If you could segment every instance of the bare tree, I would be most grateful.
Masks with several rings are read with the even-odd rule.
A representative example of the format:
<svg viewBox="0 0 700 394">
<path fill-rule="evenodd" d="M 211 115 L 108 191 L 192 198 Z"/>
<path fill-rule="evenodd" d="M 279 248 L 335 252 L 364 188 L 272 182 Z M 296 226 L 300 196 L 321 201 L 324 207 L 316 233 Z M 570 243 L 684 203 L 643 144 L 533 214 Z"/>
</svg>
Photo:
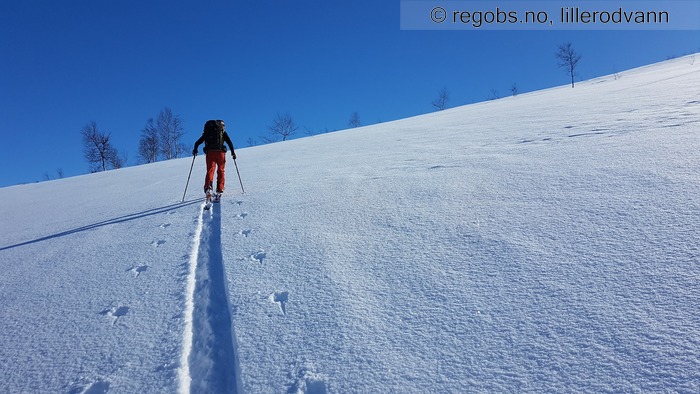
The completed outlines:
<svg viewBox="0 0 700 394">
<path fill-rule="evenodd" d="M 43 180 L 45 181 L 49 181 L 55 179 L 60 179 L 64 178 L 64 172 L 62 168 L 58 168 L 56 171 L 57 175 L 57 178 L 52 177 L 48 172 L 44 172 L 43 176 Z"/>
<path fill-rule="evenodd" d="M 110 156 L 110 164 L 112 168 L 117 169 L 125 167 L 127 162 L 128 162 L 128 153 L 124 152 L 120 155 L 115 153 L 111 158 Z"/>
<path fill-rule="evenodd" d="M 274 134 L 271 134 L 267 135 L 260 135 L 259 138 L 262 142 L 264 144 L 274 143 L 279 141 L 279 136 L 278 136 Z"/>
<path fill-rule="evenodd" d="M 90 165 L 90 172 L 106 171 L 110 165 L 114 169 L 114 165 L 119 163 L 119 158 L 117 150 L 111 145 L 110 140 L 111 135 L 108 133 L 103 133 L 99 131 L 96 122 L 92 121 L 85 126 L 81 132 L 84 152 L 84 156 Z"/>
<path fill-rule="evenodd" d="M 306 126 L 302 126 L 302 127 L 304 130 L 304 134 L 308 136 L 313 136 L 318 134 L 317 132 L 313 131 L 314 130 Z"/>
<path fill-rule="evenodd" d="M 247 140 L 248 146 L 251 147 L 257 145 L 257 141 L 252 137 L 249 137 Z"/>
<path fill-rule="evenodd" d="M 575 68 L 576 70 L 577 65 L 581 58 L 581 55 L 576 53 L 573 48 L 571 42 L 560 45 L 556 54 L 556 58 L 558 59 L 558 66 L 561 68 L 565 68 L 566 72 L 571 78 L 571 85 L 574 89 Z"/>
<path fill-rule="evenodd" d="M 615 67 L 614 66 L 613 71 L 614 80 L 619 80 L 621 78 L 620 74 L 617 70 L 617 67 Z"/>
<path fill-rule="evenodd" d="M 516 83 L 513 83 L 511 86 L 510 91 L 513 97 L 517 95 L 519 91 L 518 87 Z"/>
<path fill-rule="evenodd" d="M 496 100 L 501 98 L 499 91 L 496 89 L 491 89 L 490 91 L 490 95 L 488 96 L 488 100 Z"/>
<path fill-rule="evenodd" d="M 361 126 L 360 118 L 359 113 L 355 111 L 356 112 L 353 112 L 349 120 L 348 125 L 353 128 L 355 128 Z"/>
<path fill-rule="evenodd" d="M 182 138 L 184 135 L 184 131 L 182 126 L 182 122 L 178 115 L 173 115 L 172 110 L 167 107 L 161 110 L 156 121 L 155 126 L 158 132 L 158 144 L 162 157 L 169 160 L 170 159 L 177 158 L 186 151 L 186 147 L 182 142 Z"/>
<path fill-rule="evenodd" d="M 446 87 L 444 87 L 439 91 L 438 96 L 435 100 L 433 100 L 432 104 L 438 111 L 443 110 L 447 108 L 447 103 L 449 100 L 450 96 L 449 92 Z"/>
<path fill-rule="evenodd" d="M 157 162 L 159 150 L 159 133 L 152 117 L 147 122 L 145 127 L 141 133 L 141 138 L 139 142 L 138 157 L 141 162 L 148 163 Z"/>
<path fill-rule="evenodd" d="M 275 142 L 278 136 L 282 138 L 282 141 L 284 141 L 298 129 L 291 116 L 289 113 L 282 114 L 278 113 L 274 119 L 272 125 L 268 126 L 268 130 L 274 139 L 273 141 L 266 139 L 266 141 Z"/>
</svg>

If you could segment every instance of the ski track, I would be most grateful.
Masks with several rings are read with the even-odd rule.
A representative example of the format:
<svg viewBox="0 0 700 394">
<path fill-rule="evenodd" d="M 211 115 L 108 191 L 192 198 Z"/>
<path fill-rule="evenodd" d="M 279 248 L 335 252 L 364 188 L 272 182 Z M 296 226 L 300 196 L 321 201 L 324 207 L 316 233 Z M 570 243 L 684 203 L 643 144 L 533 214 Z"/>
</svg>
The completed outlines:
<svg viewBox="0 0 700 394">
<path fill-rule="evenodd" d="M 185 327 L 179 379 L 180 383 L 180 393 L 238 393 L 239 378 L 234 336 L 221 243 L 221 204 L 217 203 L 210 210 L 204 210 L 204 202 L 201 207 L 194 236 L 189 266 L 185 314 Z"/>
</svg>

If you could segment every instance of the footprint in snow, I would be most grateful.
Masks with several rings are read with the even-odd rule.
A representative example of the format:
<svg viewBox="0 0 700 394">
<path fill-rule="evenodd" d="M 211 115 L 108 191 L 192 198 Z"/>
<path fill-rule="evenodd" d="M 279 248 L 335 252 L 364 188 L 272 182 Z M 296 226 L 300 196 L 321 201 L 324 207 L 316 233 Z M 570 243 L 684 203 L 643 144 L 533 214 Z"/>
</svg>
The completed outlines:
<svg viewBox="0 0 700 394">
<path fill-rule="evenodd" d="M 238 233 L 241 235 L 247 238 L 250 234 L 252 230 L 248 229 L 244 230 L 242 230 Z"/>
<path fill-rule="evenodd" d="M 243 219 L 247 216 L 248 216 L 248 214 L 244 212 L 245 213 L 241 213 L 237 215 L 236 214 L 236 218 Z"/>
<path fill-rule="evenodd" d="M 285 291 L 283 292 L 275 292 L 271 294 L 270 293 L 269 299 L 271 302 L 278 303 L 279 305 L 280 310 L 283 315 L 286 316 L 286 304 L 288 300 L 289 294 L 289 293 Z"/>
<path fill-rule="evenodd" d="M 109 390 L 110 384 L 108 381 L 100 379 L 91 383 L 87 383 L 89 380 L 82 378 L 80 379 L 84 381 L 80 383 L 74 383 L 72 389 L 67 393 L 72 394 L 106 394 Z"/>
<path fill-rule="evenodd" d="M 258 261 L 261 265 L 263 262 L 263 261 L 266 257 L 266 253 L 263 251 L 259 251 L 250 255 L 250 259 L 256 261 Z"/>
<path fill-rule="evenodd" d="M 325 381 L 326 377 L 313 371 L 313 367 L 304 367 L 297 370 L 296 374 L 288 374 L 292 381 L 287 385 L 288 387 L 287 394 L 294 394 L 301 393 L 310 394 L 326 394 L 328 391 L 328 386 Z"/>
<path fill-rule="evenodd" d="M 100 380 L 92 384 L 88 387 L 86 389 L 83 394 L 106 394 L 109 390 L 110 384 L 108 381 L 104 381 Z"/>
<path fill-rule="evenodd" d="M 99 314 L 105 316 L 109 316 L 112 320 L 112 325 L 115 325 L 119 318 L 126 315 L 129 310 L 129 306 L 120 306 L 118 307 L 111 307 L 100 312 Z"/>
<path fill-rule="evenodd" d="M 147 271 L 148 267 L 148 265 L 143 265 L 139 266 L 133 266 L 125 271 L 127 272 L 131 272 L 133 273 L 135 278 L 139 278 L 137 277 L 143 272 Z"/>
<path fill-rule="evenodd" d="M 165 229 L 166 229 L 172 225 L 169 223 L 165 223 L 163 224 L 162 224 L 158 227 Z"/>
<path fill-rule="evenodd" d="M 164 240 L 157 240 L 159 241 L 154 241 L 150 244 L 157 248 L 166 243 L 166 241 Z"/>
</svg>

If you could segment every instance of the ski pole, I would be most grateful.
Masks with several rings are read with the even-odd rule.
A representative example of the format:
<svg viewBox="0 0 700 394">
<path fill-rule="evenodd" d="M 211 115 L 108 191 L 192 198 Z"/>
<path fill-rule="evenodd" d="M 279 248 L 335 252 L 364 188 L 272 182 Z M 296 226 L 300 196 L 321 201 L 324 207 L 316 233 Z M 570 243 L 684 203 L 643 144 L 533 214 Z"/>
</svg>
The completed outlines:
<svg viewBox="0 0 700 394">
<path fill-rule="evenodd" d="M 183 194 L 182 202 L 184 202 L 186 193 L 188 186 L 190 180 L 191 174 L 196 157 L 196 155 L 193 155 L 193 159 L 189 173 L 184 193 Z"/>
<path fill-rule="evenodd" d="M 241 187 L 243 195 L 245 193 L 242 182 L 238 168 L 236 161 L 236 159 L 233 159 L 234 163 L 237 173 Z"/>
</svg>

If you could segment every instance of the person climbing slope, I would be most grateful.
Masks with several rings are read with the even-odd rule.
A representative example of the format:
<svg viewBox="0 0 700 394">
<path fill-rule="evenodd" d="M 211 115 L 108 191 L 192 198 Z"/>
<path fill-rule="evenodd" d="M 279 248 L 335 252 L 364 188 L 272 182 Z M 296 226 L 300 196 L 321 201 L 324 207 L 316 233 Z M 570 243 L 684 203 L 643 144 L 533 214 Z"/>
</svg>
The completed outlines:
<svg viewBox="0 0 700 394">
<path fill-rule="evenodd" d="M 226 147 L 223 143 L 226 143 L 230 149 L 232 157 L 235 161 L 236 157 L 233 144 L 225 129 L 225 124 L 223 120 L 209 120 L 205 123 L 202 135 L 195 143 L 193 153 L 195 157 L 198 153 L 198 148 L 203 142 L 205 145 L 203 149 L 206 155 L 206 173 L 204 185 L 204 190 L 207 200 L 211 200 L 213 187 L 214 172 L 217 172 L 216 195 L 213 197 L 217 200 L 224 191 L 225 185 Z"/>
</svg>

